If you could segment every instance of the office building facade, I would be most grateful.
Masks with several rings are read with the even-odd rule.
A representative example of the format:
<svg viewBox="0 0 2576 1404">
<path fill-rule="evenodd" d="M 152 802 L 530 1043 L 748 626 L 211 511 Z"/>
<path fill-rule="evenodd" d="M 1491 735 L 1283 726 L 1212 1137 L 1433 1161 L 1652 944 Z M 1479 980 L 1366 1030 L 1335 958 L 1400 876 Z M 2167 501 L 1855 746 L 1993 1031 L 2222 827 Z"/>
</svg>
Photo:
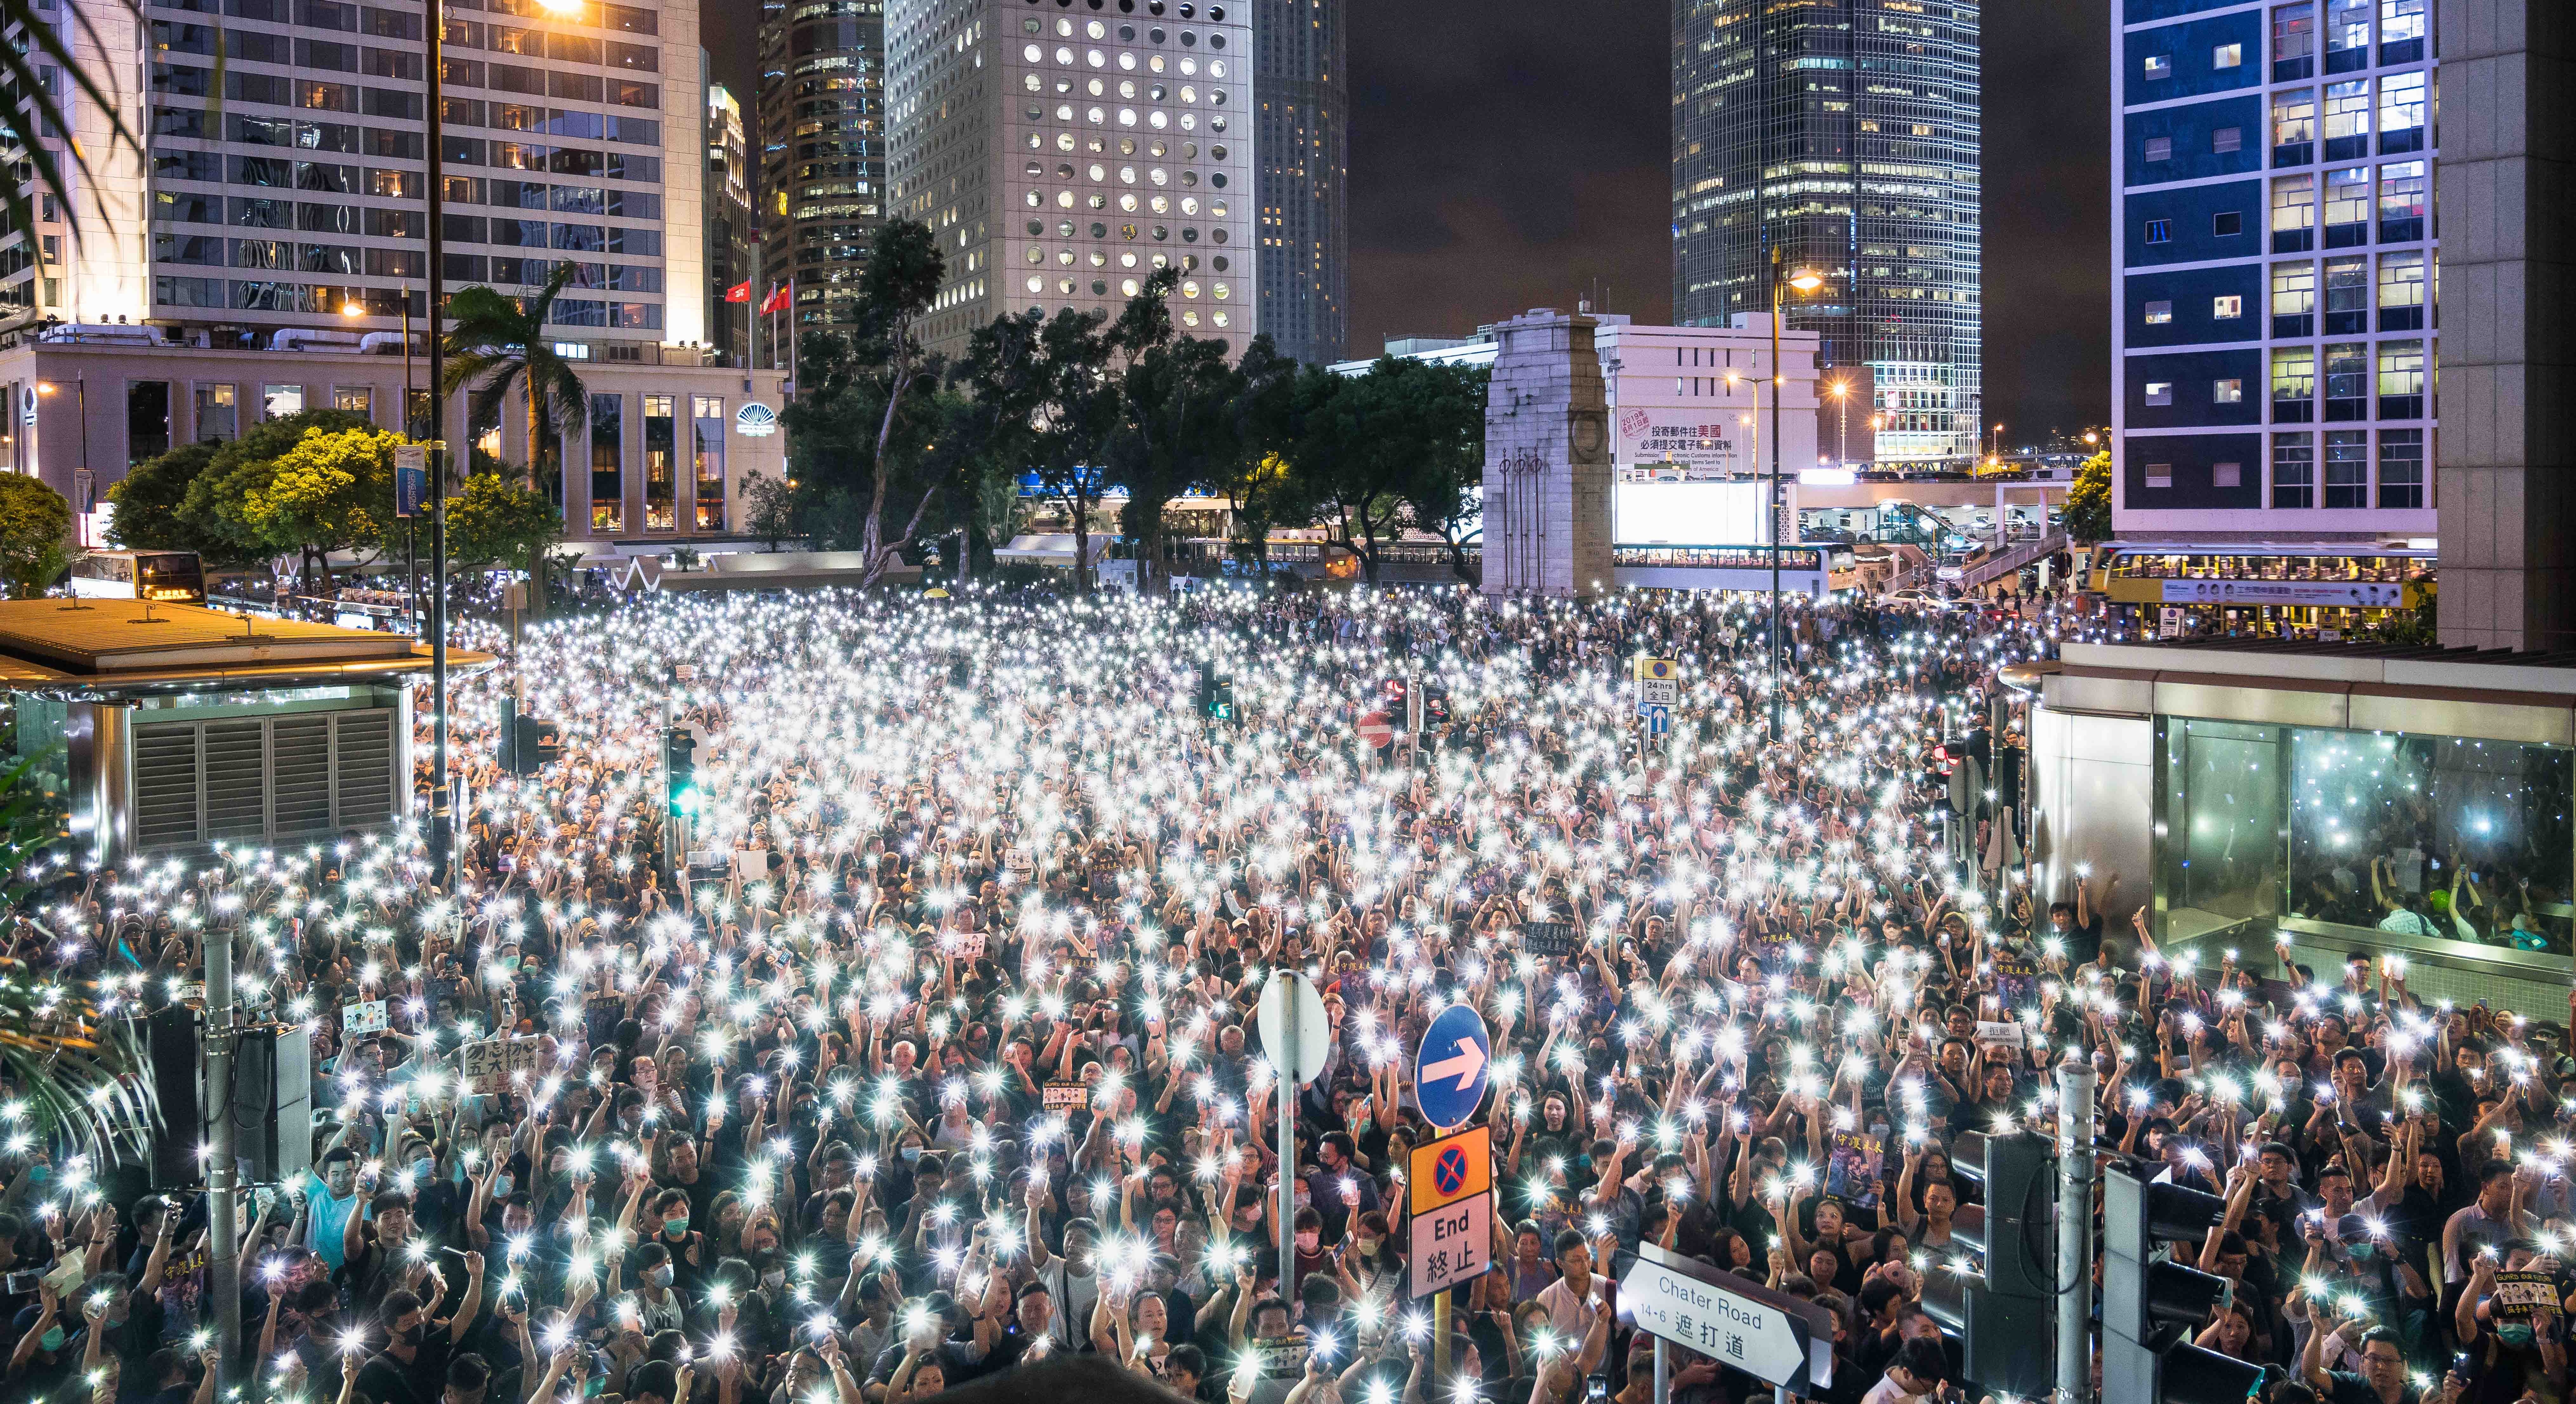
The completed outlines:
<svg viewBox="0 0 2576 1404">
<path fill-rule="evenodd" d="M 884 56 L 887 14 L 883 0 L 762 0 L 758 55 L 762 72 L 755 113 L 760 134 L 762 175 L 759 192 L 763 284 L 753 305 L 759 306 L 772 288 L 793 283 L 792 311 L 761 330 L 763 345 L 787 328 L 849 328 L 857 325 L 857 281 L 885 212 L 886 141 Z M 774 347 L 763 363 L 786 367 L 794 358 Z"/>
<path fill-rule="evenodd" d="M 1348 127 L 1345 0 L 1252 0 L 1259 191 L 1259 331 L 1269 334 L 1280 353 L 1305 362 L 1330 363 L 1344 356 L 1348 330 Z"/>
<path fill-rule="evenodd" d="M 1179 332 L 1224 340 L 1238 354 L 1258 322 L 1251 23 L 1244 4 L 1162 0 L 1082 0 L 892 0 L 886 24 L 890 211 L 931 228 L 945 257 L 945 279 L 920 335 L 933 350 L 958 355 L 976 329 L 1023 309 L 1100 311 L 1114 317 L 1155 270 L 1175 266 L 1182 275 L 1171 299 Z"/>
<path fill-rule="evenodd" d="M 424 10 L 416 2 L 363 5 L 332 0 L 159 0 L 136 11 L 98 0 L 60 0 L 40 11 L 99 72 L 120 71 L 141 51 L 147 90 L 121 115 L 103 111 L 68 81 L 55 90 L 90 168 L 74 170 L 60 137 L 45 137 L 75 185 L 68 203 L 46 202 L 36 228 L 0 238 L 0 381 L 12 406 L 5 467 L 38 474 L 73 500 L 94 543 L 107 488 L 132 464 L 184 441 L 230 437 L 259 420 L 321 405 L 361 411 L 389 430 L 427 417 L 427 361 L 403 355 L 406 313 L 415 354 L 425 350 L 427 180 Z M 520 293 L 571 265 L 550 326 L 558 352 L 580 365 L 593 402 L 582 441 L 537 446 L 558 471 L 542 474 L 574 540 L 729 531 L 742 470 L 779 457 L 774 436 L 733 434 L 734 415 L 776 392 L 709 363 L 703 114 L 696 0 L 552 7 L 533 0 L 448 1 L 443 66 L 443 275 L 448 293 L 477 284 Z M 524 412 L 469 424 L 462 393 L 449 408 L 447 435 L 516 465 L 530 461 Z M 109 136 L 117 115 L 141 137 L 139 150 Z M 22 253 L 32 235 L 46 256 L 41 272 Z"/>
<path fill-rule="evenodd" d="M 2114 525 L 2123 538 L 2308 542 L 2424 540 L 2436 534 L 2438 448 L 2436 270 L 2441 244 L 2429 204 L 2440 153 L 2434 106 L 2439 72 L 2430 0 L 2300 0 L 2252 7 L 2199 0 L 2118 0 L 2114 7 Z"/>
<path fill-rule="evenodd" d="M 1873 395 L 1871 458 L 1884 463 L 1961 464 L 1978 454 L 1982 424 L 1980 234 L 1980 10 L 1974 0 L 1849 0 L 1842 4 L 1764 5 L 1744 0 L 1676 0 L 1674 11 L 1672 171 L 1673 296 L 1676 322 L 1715 326 L 1772 308 L 1774 278 L 1807 269 L 1824 280 L 1811 294 L 1780 292 L 1787 325 L 1819 333 L 1821 365 Z"/>
</svg>

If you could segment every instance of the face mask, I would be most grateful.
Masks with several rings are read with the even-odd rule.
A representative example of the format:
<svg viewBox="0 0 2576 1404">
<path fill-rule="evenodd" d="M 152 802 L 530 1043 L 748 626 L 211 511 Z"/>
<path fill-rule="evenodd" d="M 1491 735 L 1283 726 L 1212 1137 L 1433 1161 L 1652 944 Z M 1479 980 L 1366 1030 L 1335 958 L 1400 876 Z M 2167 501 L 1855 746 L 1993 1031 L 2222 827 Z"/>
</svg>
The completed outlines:
<svg viewBox="0 0 2576 1404">
<path fill-rule="evenodd" d="M 783 1269 L 772 1269 L 763 1273 L 761 1280 L 764 1288 L 775 1290 L 784 1285 L 786 1275 Z"/>
<path fill-rule="evenodd" d="M 686 1214 L 665 1219 L 663 1229 L 666 1235 L 673 1238 L 685 1238 L 690 1220 Z"/>
<path fill-rule="evenodd" d="M 57 1326 L 47 1330 L 39 1340 L 39 1347 L 48 1352 L 60 1350 L 66 1338 L 64 1328 Z"/>
<path fill-rule="evenodd" d="M 50 1179 L 51 1168 L 49 1164 L 40 1163 L 30 1167 L 27 1173 L 28 1177 L 33 1183 L 41 1185 Z"/>
<path fill-rule="evenodd" d="M 430 1157 L 417 1157 L 411 1163 L 410 1168 L 415 1180 L 425 1182 L 433 1177 L 435 1169 L 434 1159 Z"/>
<path fill-rule="evenodd" d="M 2528 1324 L 2503 1324 L 2498 1329 L 2499 1338 L 2507 1345 L 2518 1348 L 2527 1347 L 2533 1343 L 2534 1333 L 2532 1326 Z"/>
<path fill-rule="evenodd" d="M 2347 1251 L 2351 1261 L 2358 1265 L 2367 1265 L 2372 1259 L 2376 1250 L 2374 1245 L 2366 1241 L 2349 1245 Z"/>
<path fill-rule="evenodd" d="M 899 1154 L 901 1159 L 907 1164 L 918 1163 L 924 1148 L 916 1146 L 905 1146 L 900 1149 Z"/>
<path fill-rule="evenodd" d="M 493 1186 L 493 1193 L 495 1198 L 505 1197 L 511 1193 L 514 1186 L 514 1180 L 511 1175 L 504 1173 L 496 1177 Z"/>
<path fill-rule="evenodd" d="M 418 1346 L 425 1337 L 425 1325 L 415 1325 L 399 1333 L 396 1337 L 400 1343 L 411 1346 Z"/>
<path fill-rule="evenodd" d="M 674 1271 L 670 1266 L 665 1265 L 648 1270 L 647 1276 L 652 1285 L 659 1287 L 669 1287 L 674 1279 Z"/>
<path fill-rule="evenodd" d="M 1319 1232 L 1300 1232 L 1295 1235 L 1296 1248 L 1302 1252 L 1313 1252 L 1318 1246 L 1320 1237 Z"/>
</svg>

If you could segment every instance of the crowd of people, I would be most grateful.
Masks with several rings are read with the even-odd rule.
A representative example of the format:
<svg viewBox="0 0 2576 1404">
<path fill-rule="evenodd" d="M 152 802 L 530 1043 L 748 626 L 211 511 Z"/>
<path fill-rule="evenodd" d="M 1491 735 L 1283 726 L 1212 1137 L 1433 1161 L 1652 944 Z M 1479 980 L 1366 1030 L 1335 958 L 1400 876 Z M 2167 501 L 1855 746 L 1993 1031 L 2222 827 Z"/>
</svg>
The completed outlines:
<svg viewBox="0 0 2576 1404">
<path fill-rule="evenodd" d="M 55 875 L 14 915 L 6 955 L 119 1017 L 198 997 L 205 942 L 232 942 L 252 1013 L 311 1041 L 312 1169 L 242 1192 L 242 1339 L 219 1338 L 202 1193 L 146 1193 L 130 1166 L 75 1152 L 20 1101 L 0 1161 L 0 1398 L 211 1404 L 217 1357 L 238 1358 L 259 1397 L 373 1404 L 898 1404 L 1059 1356 L 1090 1355 L 1209 1404 L 1644 1403 L 1650 1345 L 1615 1288 L 1646 1242 L 1828 1310 L 1836 1369 L 1814 1400 L 1898 1404 L 1977 1388 L 1924 1301 L 1928 1278 L 1977 1268 L 1956 1217 L 1981 1189 L 1950 1157 L 1959 1134 L 2048 1129 L 2058 1059 L 2094 1062 L 2105 1147 L 2225 1199 L 2225 1223 L 2173 1251 L 2234 1285 L 2197 1338 L 2267 1369 L 2266 1404 L 2556 1401 L 2563 1394 L 2571 1205 L 2562 1170 L 2576 1071 L 2526 1018 L 2416 999 L 2399 968 L 2334 962 L 2284 983 L 2158 953 L 2139 875 L 2099 874 L 2047 892 L 1993 840 L 2018 817 L 1952 785 L 1927 755 L 1991 754 L 1997 668 L 2048 651 L 2050 626 L 1841 600 L 1790 611 L 1787 673 L 1774 677 L 1765 614 L 1741 596 L 1633 594 L 1593 602 L 1491 601 L 1466 592 L 1214 593 L 1167 603 L 966 593 L 946 601 L 849 594 L 657 602 L 531 629 L 511 664 L 461 688 L 454 757 L 467 801 L 448 864 L 416 825 L 335 845 Z M 1414 1101 L 1413 1056 L 1434 1015 L 1472 1005 L 1492 1034 L 1493 1270 L 1449 1289 L 1446 1314 L 1412 1292 L 1406 1154 L 1437 1134 Z M 1321 1075 L 1283 1091 L 1254 1026 L 1260 991 L 1282 969 L 1318 986 L 1331 1031 Z M 503 692 L 562 727 L 563 758 L 526 779 L 502 771 L 490 736 Z M 1636 656 L 1674 658 L 1684 683 L 1671 735 L 1647 739 L 1626 682 Z M 1742 1401 L 1770 1388 L 1718 1359 L 1675 1350 L 1670 1393 L 1684 1404 Z M 661 768 L 670 724 L 708 736 L 678 819 Z M 1223 678 L 1233 715 L 1210 717 L 1202 678 Z M 1399 733 L 1373 751 L 1359 723 L 1375 712 Z"/>
</svg>

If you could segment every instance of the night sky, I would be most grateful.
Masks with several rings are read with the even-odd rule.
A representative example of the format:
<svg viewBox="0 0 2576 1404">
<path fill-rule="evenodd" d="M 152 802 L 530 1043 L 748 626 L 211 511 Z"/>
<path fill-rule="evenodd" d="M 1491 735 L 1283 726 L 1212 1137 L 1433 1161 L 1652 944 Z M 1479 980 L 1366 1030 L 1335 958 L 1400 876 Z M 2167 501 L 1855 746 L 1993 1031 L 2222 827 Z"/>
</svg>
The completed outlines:
<svg viewBox="0 0 2576 1404">
<path fill-rule="evenodd" d="M 1351 0 L 1351 353 L 1374 353 L 1387 335 L 1459 333 L 1519 311 L 1607 293 L 1603 306 L 1652 324 L 1670 318 L 1669 0 Z M 2108 389 L 2107 6 L 2099 0 L 1993 0 L 1984 11 L 1985 384 L 1989 418 L 2008 424 L 2007 444 L 2106 418 Z M 745 94 L 756 89 L 751 25 L 710 31 L 716 76 Z"/>
</svg>

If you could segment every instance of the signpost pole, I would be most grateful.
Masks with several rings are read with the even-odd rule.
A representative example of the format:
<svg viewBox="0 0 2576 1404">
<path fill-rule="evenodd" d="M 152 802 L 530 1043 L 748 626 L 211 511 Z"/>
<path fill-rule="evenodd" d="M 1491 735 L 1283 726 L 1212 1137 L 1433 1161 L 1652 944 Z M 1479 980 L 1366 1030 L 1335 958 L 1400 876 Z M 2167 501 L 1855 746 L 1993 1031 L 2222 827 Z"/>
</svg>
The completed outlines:
<svg viewBox="0 0 2576 1404">
<path fill-rule="evenodd" d="M 1666 1341 L 1659 1337 L 1654 1340 L 1653 1373 L 1653 1404 L 1670 1404 L 1670 1394 L 1669 1347 Z"/>
<path fill-rule="evenodd" d="M 2093 1226 L 2094 1117 L 2097 1076 L 2091 1062 L 2075 1056 L 2070 1044 L 2069 1055 L 2058 1067 L 2059 1180 L 2058 1191 L 2059 1234 L 2056 1289 L 2058 1404 L 2090 1404 L 2091 1398 L 2091 1316 Z"/>
<path fill-rule="evenodd" d="M 1449 1290 L 1444 1288 L 1434 1296 L 1432 1328 L 1434 1337 L 1433 1384 L 1438 1385 L 1447 1383 L 1451 1372 L 1451 1299 Z"/>
</svg>

